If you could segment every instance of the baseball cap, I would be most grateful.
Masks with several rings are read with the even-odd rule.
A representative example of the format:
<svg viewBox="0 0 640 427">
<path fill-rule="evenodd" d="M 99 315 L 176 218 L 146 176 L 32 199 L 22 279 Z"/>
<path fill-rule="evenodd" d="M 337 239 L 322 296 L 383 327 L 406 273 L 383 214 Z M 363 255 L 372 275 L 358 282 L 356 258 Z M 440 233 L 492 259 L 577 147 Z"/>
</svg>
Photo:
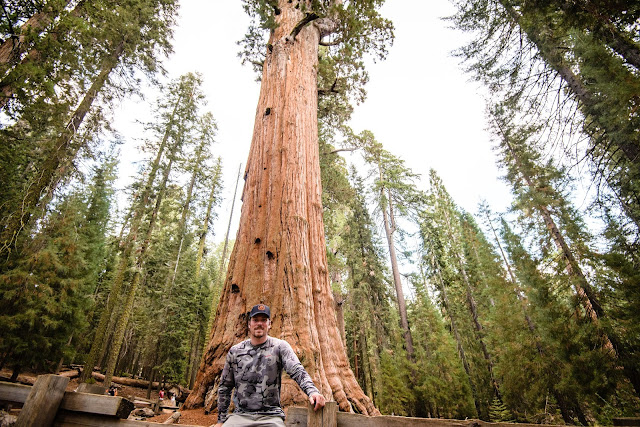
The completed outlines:
<svg viewBox="0 0 640 427">
<path fill-rule="evenodd" d="M 251 318 L 258 314 L 265 314 L 269 319 L 270 317 L 270 308 L 267 306 L 263 304 L 260 304 L 253 306 L 250 312 L 249 317 Z"/>
</svg>

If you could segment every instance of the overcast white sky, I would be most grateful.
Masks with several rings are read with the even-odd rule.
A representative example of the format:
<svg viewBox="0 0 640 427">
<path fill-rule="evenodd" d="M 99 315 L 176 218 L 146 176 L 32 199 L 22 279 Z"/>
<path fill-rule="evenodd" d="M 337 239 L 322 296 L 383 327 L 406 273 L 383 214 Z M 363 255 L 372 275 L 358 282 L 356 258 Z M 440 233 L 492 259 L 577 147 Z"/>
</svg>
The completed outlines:
<svg viewBox="0 0 640 427">
<path fill-rule="evenodd" d="M 453 9 L 448 0 L 389 0 L 382 13 L 394 22 L 396 39 L 386 61 L 369 65 L 370 81 L 367 87 L 368 97 L 365 103 L 357 107 L 351 125 L 356 132 L 366 129 L 371 130 L 388 151 L 402 158 L 413 171 L 422 175 L 423 189 L 427 188 L 429 168 L 435 168 L 454 200 L 467 211 L 475 212 L 479 201 L 486 198 L 494 211 L 504 211 L 510 202 L 509 189 L 500 180 L 484 119 L 484 103 L 480 95 L 481 86 L 468 82 L 469 77 L 462 72 L 457 59 L 451 56 L 451 51 L 461 45 L 464 37 L 439 18 L 452 14 Z M 227 227 L 232 195 L 239 164 L 246 164 L 259 88 L 251 68 L 241 66 L 236 43 L 244 34 L 248 21 L 239 0 L 182 0 L 178 25 L 175 34 L 174 55 L 164 63 L 172 79 L 192 70 L 202 73 L 204 81 L 203 89 L 209 101 L 208 107 L 218 123 L 219 131 L 213 152 L 223 157 L 225 188 L 215 231 L 214 241 L 222 240 Z M 118 114 L 116 125 L 127 136 L 134 120 L 141 119 L 134 111 L 149 111 L 147 104 L 127 102 Z M 127 162 L 130 156 L 125 154 L 121 167 L 123 173 L 134 172 Z M 234 238 L 240 207 L 238 200 L 234 213 L 235 219 L 230 238 Z M 135 144 L 128 139 L 128 146 Z"/>
</svg>

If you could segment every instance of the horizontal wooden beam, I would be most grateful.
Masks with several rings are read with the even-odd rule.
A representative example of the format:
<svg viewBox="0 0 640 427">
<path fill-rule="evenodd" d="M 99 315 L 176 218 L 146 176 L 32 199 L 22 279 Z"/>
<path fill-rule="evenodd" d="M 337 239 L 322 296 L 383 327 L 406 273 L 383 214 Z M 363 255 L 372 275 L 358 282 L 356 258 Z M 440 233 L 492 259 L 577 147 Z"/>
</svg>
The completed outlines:
<svg viewBox="0 0 640 427">
<path fill-rule="evenodd" d="M 66 411 L 59 411 L 55 420 L 53 426 L 58 427 L 78 426 L 93 427 L 156 427 L 161 426 L 164 424 L 145 421 L 130 420 L 122 419 L 118 419 L 114 417 L 105 416 L 83 413 L 77 413 Z M 178 424 L 182 427 L 202 427 L 192 425 Z"/>
<path fill-rule="evenodd" d="M 540 427 L 539 425 L 533 424 L 493 423 L 472 419 L 462 420 L 431 418 L 418 418 L 394 416 L 368 416 L 343 412 L 338 412 L 334 415 L 337 422 L 337 427 L 451 427 Z M 303 407 L 289 407 L 286 412 L 285 427 L 309 427 L 322 425 L 324 427 L 325 424 L 318 424 L 317 419 L 327 420 L 327 423 L 333 425 L 333 415 L 317 414 L 310 416 L 308 409 Z M 557 426 L 547 425 L 544 427 L 561 427 Z M 312 425 L 308 424 L 308 417 L 311 421 Z"/>
<path fill-rule="evenodd" d="M 14 383 L 0 382 L 0 401 L 3 401 L 23 404 L 26 400 L 33 386 Z"/>
<path fill-rule="evenodd" d="M 110 416 L 121 418 L 127 418 L 129 414 L 134 408 L 134 403 L 125 398 L 116 396 L 99 395 L 87 393 L 73 392 L 65 392 L 58 408 L 70 411 L 91 413 L 99 415 Z M 33 387 L 14 383 L 0 382 L 0 400 L 4 401 L 24 404 L 26 401 Z M 69 378 L 64 378 L 67 382 Z"/>
<path fill-rule="evenodd" d="M 390 416 L 375 416 L 373 417 L 343 412 L 337 413 L 337 425 L 340 427 L 361 427 L 366 425 L 368 427 L 480 427 L 477 420 L 467 420 L 463 421 L 453 420 L 449 420 L 434 418 L 421 418 Z"/>
<path fill-rule="evenodd" d="M 127 418 L 134 407 L 133 402 L 121 397 L 115 396 L 99 395 L 87 393 L 67 392 L 62 401 L 60 407 L 65 410 L 69 411 L 89 413 L 100 415 L 114 416 L 120 418 Z"/>
</svg>

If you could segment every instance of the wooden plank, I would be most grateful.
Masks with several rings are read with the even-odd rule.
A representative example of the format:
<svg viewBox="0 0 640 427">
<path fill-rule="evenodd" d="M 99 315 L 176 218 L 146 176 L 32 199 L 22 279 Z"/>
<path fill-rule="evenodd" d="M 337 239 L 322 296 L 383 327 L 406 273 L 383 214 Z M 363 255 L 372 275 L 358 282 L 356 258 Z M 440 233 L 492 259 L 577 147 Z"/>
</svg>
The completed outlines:
<svg viewBox="0 0 640 427">
<path fill-rule="evenodd" d="M 69 411 L 90 413 L 98 415 L 103 415 L 114 416 L 120 418 L 127 418 L 132 410 L 135 408 L 134 403 L 123 397 L 74 392 L 69 392 L 65 394 L 60 406 L 61 408 Z"/>
<path fill-rule="evenodd" d="M 337 415 L 338 409 L 337 402 L 333 401 L 328 401 L 330 402 L 326 402 L 325 406 L 322 411 L 323 421 L 323 427 L 337 427 Z"/>
<path fill-rule="evenodd" d="M 31 392 L 32 386 L 14 383 L 4 382 L 0 382 L 0 401 L 12 402 L 17 403 L 23 403 L 26 401 L 29 394 Z"/>
<path fill-rule="evenodd" d="M 313 405 L 309 404 L 307 410 L 307 427 L 337 427 L 337 402 L 327 402 L 324 408 L 314 412 Z"/>
<path fill-rule="evenodd" d="M 322 410 L 316 411 L 313 410 L 313 406 L 311 404 L 307 404 L 307 427 L 323 427 L 322 420 Z"/>
<path fill-rule="evenodd" d="M 58 413 L 53 425 L 56 427 L 79 426 L 92 427 L 158 427 L 163 425 L 163 424 L 146 421 L 126 420 L 113 417 L 96 415 L 84 413 L 79 413 L 62 410 Z M 182 427 L 202 427 L 192 425 L 178 424 Z"/>
<path fill-rule="evenodd" d="M 75 392 L 65 392 L 63 397 L 59 405 L 60 408 L 72 411 L 93 413 L 101 415 L 115 416 L 121 418 L 127 418 L 129 414 L 134 408 L 134 403 L 122 397 Z M 20 403 L 25 403 L 33 387 L 25 385 L 5 382 L 0 382 L 0 401 Z"/>
<path fill-rule="evenodd" d="M 299 407 L 290 407 L 286 409 L 285 427 L 306 427 L 307 423 L 307 408 Z"/>
<path fill-rule="evenodd" d="M 21 410 L 15 425 L 17 427 L 25 427 L 36 426 L 47 427 L 52 425 L 61 402 L 65 393 L 65 388 L 69 382 L 69 378 L 55 375 L 42 375 L 37 378 L 35 383 Z"/>
<path fill-rule="evenodd" d="M 419 418 L 392 416 L 378 416 L 372 417 L 361 415 L 342 412 L 337 412 L 337 423 L 338 427 L 360 427 L 364 426 L 371 427 L 480 427 L 489 425 L 496 427 L 497 425 L 475 420 L 452 420 L 433 418 Z"/>
</svg>

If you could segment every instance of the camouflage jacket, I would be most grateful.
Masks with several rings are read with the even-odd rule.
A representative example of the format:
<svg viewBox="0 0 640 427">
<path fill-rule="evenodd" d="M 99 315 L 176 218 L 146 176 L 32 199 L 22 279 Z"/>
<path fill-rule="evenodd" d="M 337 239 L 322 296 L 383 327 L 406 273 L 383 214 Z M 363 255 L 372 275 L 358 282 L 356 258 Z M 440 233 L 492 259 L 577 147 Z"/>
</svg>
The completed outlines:
<svg viewBox="0 0 640 427">
<path fill-rule="evenodd" d="M 232 389 L 235 388 L 233 399 L 235 407 L 234 413 L 244 413 L 279 416 L 284 419 L 284 413 L 280 405 L 281 375 L 283 368 L 308 396 L 318 391 L 313 382 L 289 344 L 285 341 L 269 336 L 266 342 L 254 347 L 248 339 L 232 347 L 227 355 L 218 391 L 218 422 L 222 423 L 226 420 Z"/>
</svg>

